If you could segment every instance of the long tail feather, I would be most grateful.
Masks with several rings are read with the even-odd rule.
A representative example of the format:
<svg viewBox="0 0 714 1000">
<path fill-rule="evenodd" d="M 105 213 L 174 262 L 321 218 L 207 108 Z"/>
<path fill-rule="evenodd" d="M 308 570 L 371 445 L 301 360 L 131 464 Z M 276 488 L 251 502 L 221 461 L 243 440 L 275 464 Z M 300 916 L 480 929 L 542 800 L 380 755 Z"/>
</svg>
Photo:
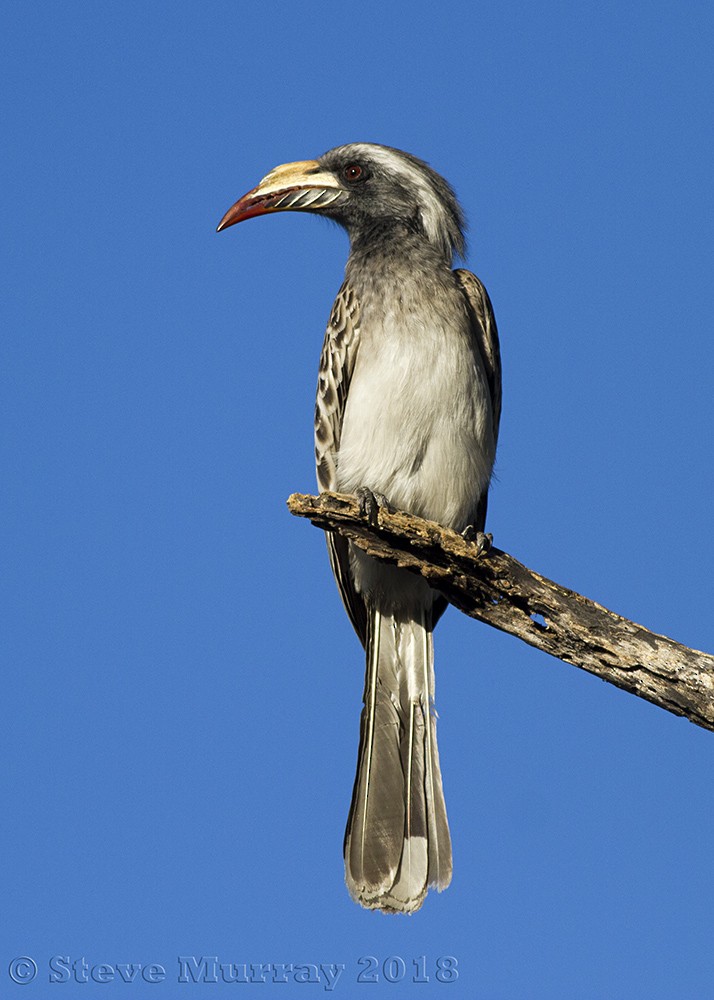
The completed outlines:
<svg viewBox="0 0 714 1000">
<path fill-rule="evenodd" d="M 423 611 L 419 621 L 400 619 L 372 608 L 369 617 L 366 675 L 358 767 L 345 840 L 346 880 L 351 896 L 363 906 L 388 912 L 415 912 L 422 904 L 429 887 L 443 889 L 451 882 L 451 846 L 442 787 L 432 702 L 434 694 L 433 645 L 428 612 Z"/>
</svg>

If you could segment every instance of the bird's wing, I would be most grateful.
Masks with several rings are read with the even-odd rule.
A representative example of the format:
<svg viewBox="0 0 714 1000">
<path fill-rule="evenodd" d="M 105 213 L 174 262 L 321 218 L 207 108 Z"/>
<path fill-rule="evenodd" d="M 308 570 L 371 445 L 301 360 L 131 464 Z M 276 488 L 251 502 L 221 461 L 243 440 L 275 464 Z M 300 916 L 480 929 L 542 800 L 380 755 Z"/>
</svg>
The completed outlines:
<svg viewBox="0 0 714 1000">
<path fill-rule="evenodd" d="M 501 410 L 501 363 L 498 333 L 491 302 L 487 292 L 480 280 L 472 273 L 464 269 L 456 269 L 454 274 L 465 296 L 472 321 L 473 331 L 484 365 L 491 398 L 494 438 L 497 439 Z"/>
<path fill-rule="evenodd" d="M 337 458 L 339 450 L 342 424 L 349 386 L 359 345 L 359 304 L 353 290 L 346 281 L 336 297 L 326 331 L 320 361 L 315 413 L 315 452 L 318 487 L 321 491 L 337 489 Z M 350 571 L 348 541 L 338 533 L 326 532 L 330 560 L 341 597 L 351 621 L 364 646 L 367 636 L 367 612 L 364 602 L 355 589 Z"/>
<path fill-rule="evenodd" d="M 500 420 L 502 392 L 501 381 L 501 363 L 498 333 L 492 306 L 487 291 L 479 279 L 472 273 L 464 269 L 456 269 L 454 274 L 466 300 L 468 311 L 472 321 L 472 330 L 485 370 L 491 401 L 494 444 L 497 440 Z M 488 496 L 486 491 L 479 501 L 478 510 L 475 527 L 479 530 L 484 531 Z"/>
</svg>

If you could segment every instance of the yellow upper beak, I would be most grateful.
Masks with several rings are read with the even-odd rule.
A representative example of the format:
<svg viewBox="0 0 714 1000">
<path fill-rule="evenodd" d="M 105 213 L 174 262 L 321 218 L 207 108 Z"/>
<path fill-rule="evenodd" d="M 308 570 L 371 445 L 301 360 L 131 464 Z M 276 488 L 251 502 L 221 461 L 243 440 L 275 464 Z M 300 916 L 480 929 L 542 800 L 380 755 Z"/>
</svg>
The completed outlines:
<svg viewBox="0 0 714 1000">
<path fill-rule="evenodd" d="M 272 212 L 288 210 L 316 210 L 335 203 L 347 193 L 334 175 L 324 170 L 317 161 L 309 160 L 280 165 L 271 170 L 260 182 L 257 187 L 246 193 L 227 211 L 217 227 L 218 232 L 246 219 Z"/>
</svg>

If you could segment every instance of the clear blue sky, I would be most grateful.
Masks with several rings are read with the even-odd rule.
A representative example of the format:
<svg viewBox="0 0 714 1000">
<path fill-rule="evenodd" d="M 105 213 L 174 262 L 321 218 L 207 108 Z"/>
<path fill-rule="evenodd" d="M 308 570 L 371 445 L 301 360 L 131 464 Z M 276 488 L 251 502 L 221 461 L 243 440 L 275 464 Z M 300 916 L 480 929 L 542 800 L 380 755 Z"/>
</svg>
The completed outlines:
<svg viewBox="0 0 714 1000">
<path fill-rule="evenodd" d="M 179 955 L 216 956 L 225 963 L 343 963 L 334 995 L 460 997 L 481 1000 L 675 1000 L 710 995 L 714 978 L 713 736 L 452 611 L 435 635 L 440 744 L 455 856 L 454 884 L 408 920 L 357 909 L 344 889 L 341 842 L 352 786 L 362 688 L 362 652 L 339 603 L 320 533 L 285 510 L 288 493 L 313 490 L 312 409 L 321 336 L 348 252 L 345 234 L 315 217 L 286 213 L 214 235 L 222 213 L 276 163 L 308 158 L 351 139 L 384 142 L 420 154 L 454 183 L 470 222 L 469 264 L 484 280 L 495 304 L 504 360 L 504 414 L 489 525 L 501 547 L 545 574 L 685 644 L 714 651 L 712 505 L 712 57 L 714 14 L 707 3 L 477 3 L 449 9 L 427 3 L 64 3 L 5 3 L 1 31 L 3 273 L 1 517 L 2 547 L 2 769 L 0 994 L 12 998 L 318 996 L 325 984 L 177 985 Z M 47 983 L 51 957 L 99 963 L 163 964 L 164 983 Z M 356 985 L 360 957 L 404 959 L 403 982 Z M 40 971 L 30 985 L 12 983 L 8 964 L 32 956 Z M 460 977 L 450 985 L 433 979 L 437 958 L 456 956 Z M 410 982 L 420 955 L 428 957 L 431 986 Z"/>
</svg>

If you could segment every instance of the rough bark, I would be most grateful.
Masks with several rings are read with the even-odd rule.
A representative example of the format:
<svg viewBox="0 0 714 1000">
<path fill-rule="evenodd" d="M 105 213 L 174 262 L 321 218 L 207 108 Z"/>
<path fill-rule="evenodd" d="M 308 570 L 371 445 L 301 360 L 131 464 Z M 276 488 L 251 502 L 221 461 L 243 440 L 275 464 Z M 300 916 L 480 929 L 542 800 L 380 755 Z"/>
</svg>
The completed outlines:
<svg viewBox="0 0 714 1000">
<path fill-rule="evenodd" d="M 475 544 L 433 522 L 407 514 L 380 509 L 376 525 L 368 522 L 354 497 L 325 492 L 318 497 L 293 493 L 287 504 L 292 513 L 309 519 L 319 528 L 341 532 L 369 554 L 421 574 L 463 612 L 524 641 L 709 730 L 714 730 L 714 657 L 657 634 L 532 571 L 495 546 L 482 555 Z"/>
</svg>

